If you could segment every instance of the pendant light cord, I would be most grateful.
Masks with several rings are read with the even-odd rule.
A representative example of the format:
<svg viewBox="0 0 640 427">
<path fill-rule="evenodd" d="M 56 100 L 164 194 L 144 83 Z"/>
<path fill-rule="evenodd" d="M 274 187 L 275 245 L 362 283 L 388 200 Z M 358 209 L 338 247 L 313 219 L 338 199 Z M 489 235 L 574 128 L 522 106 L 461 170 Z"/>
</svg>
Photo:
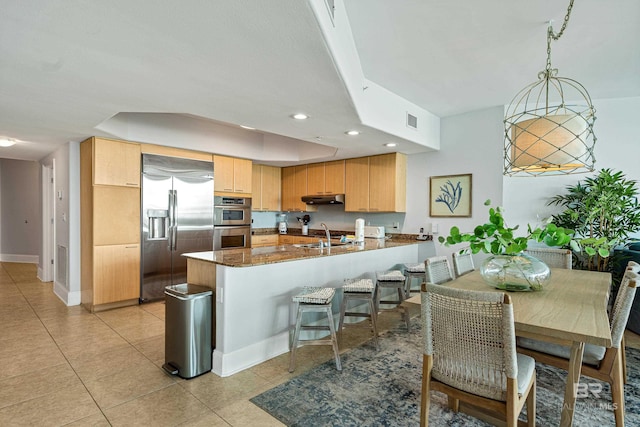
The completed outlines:
<svg viewBox="0 0 640 427">
<path fill-rule="evenodd" d="M 552 26 L 550 21 L 547 34 L 547 72 L 551 71 L 551 41 L 552 39 L 556 41 L 560 39 L 564 32 L 568 24 L 574 1 L 575 0 L 570 0 L 567 12 L 565 16 L 563 24 L 559 32 L 555 34 Z"/>
</svg>

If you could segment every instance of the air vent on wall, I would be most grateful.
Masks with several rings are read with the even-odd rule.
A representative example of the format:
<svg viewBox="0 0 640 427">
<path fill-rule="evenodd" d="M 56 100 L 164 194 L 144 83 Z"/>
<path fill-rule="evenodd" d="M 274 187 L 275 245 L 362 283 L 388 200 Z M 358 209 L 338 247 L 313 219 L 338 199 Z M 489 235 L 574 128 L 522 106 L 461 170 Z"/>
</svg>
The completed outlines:
<svg viewBox="0 0 640 427">
<path fill-rule="evenodd" d="M 417 117 L 409 113 L 407 113 L 407 126 L 413 128 L 413 129 L 417 129 Z"/>
<path fill-rule="evenodd" d="M 61 245 L 57 245 L 56 270 L 56 283 L 62 285 L 66 288 L 68 288 L 67 283 L 67 258 L 68 252 L 66 247 Z"/>
</svg>

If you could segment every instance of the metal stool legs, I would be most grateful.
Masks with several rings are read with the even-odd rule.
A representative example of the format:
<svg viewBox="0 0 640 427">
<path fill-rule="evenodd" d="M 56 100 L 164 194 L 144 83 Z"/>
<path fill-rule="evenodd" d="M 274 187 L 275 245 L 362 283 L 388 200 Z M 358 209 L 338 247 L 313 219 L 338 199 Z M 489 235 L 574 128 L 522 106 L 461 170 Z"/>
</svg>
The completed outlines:
<svg viewBox="0 0 640 427">
<path fill-rule="evenodd" d="M 372 292 L 344 292 L 341 307 L 339 325 L 338 329 L 340 333 L 345 325 L 344 320 L 345 316 L 360 317 L 368 318 L 370 322 L 370 327 L 373 334 L 375 347 L 379 348 L 378 342 L 377 319 L 377 313 L 375 305 L 376 291 Z M 369 308 L 369 313 L 351 312 L 346 311 L 349 300 L 367 300 Z M 350 326 L 354 327 L 369 327 L 356 324 Z"/>
<path fill-rule="evenodd" d="M 342 368 L 338 348 L 336 333 L 332 315 L 331 303 L 325 304 L 319 304 L 299 303 L 294 334 L 290 349 L 290 355 L 289 372 L 293 372 L 295 369 L 296 352 L 299 345 L 332 345 L 335 358 L 336 369 L 341 372 Z M 326 314 L 328 319 L 328 325 L 302 325 L 303 314 L 307 312 L 321 312 Z M 330 331 L 331 340 L 322 339 L 299 340 L 300 331 L 308 331 L 306 330 L 325 331 Z"/>
</svg>

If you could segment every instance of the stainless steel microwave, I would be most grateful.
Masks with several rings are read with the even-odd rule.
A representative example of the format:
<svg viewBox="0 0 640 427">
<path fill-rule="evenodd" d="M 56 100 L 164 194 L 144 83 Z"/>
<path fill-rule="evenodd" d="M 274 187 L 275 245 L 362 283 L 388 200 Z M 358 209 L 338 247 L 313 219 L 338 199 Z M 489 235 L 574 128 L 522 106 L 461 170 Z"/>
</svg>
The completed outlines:
<svg viewBox="0 0 640 427">
<path fill-rule="evenodd" d="M 214 199 L 214 225 L 219 226 L 251 226 L 251 198 L 239 197 L 216 196 Z"/>
<path fill-rule="evenodd" d="M 251 247 L 251 226 L 218 226 L 214 228 L 214 236 L 213 241 L 214 250 L 249 248 Z"/>
</svg>

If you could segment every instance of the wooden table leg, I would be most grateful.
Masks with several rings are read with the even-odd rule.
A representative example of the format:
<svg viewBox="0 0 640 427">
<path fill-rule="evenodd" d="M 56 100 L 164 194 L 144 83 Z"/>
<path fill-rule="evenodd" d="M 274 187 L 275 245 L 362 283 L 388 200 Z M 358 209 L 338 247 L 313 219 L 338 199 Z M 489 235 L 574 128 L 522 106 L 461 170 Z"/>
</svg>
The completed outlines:
<svg viewBox="0 0 640 427">
<path fill-rule="evenodd" d="M 562 411 L 560 426 L 564 427 L 568 427 L 572 425 L 576 399 L 577 386 L 580 380 L 580 376 L 582 364 L 584 346 L 584 342 L 573 342 L 571 349 L 569 364 L 569 367 Z"/>
</svg>

